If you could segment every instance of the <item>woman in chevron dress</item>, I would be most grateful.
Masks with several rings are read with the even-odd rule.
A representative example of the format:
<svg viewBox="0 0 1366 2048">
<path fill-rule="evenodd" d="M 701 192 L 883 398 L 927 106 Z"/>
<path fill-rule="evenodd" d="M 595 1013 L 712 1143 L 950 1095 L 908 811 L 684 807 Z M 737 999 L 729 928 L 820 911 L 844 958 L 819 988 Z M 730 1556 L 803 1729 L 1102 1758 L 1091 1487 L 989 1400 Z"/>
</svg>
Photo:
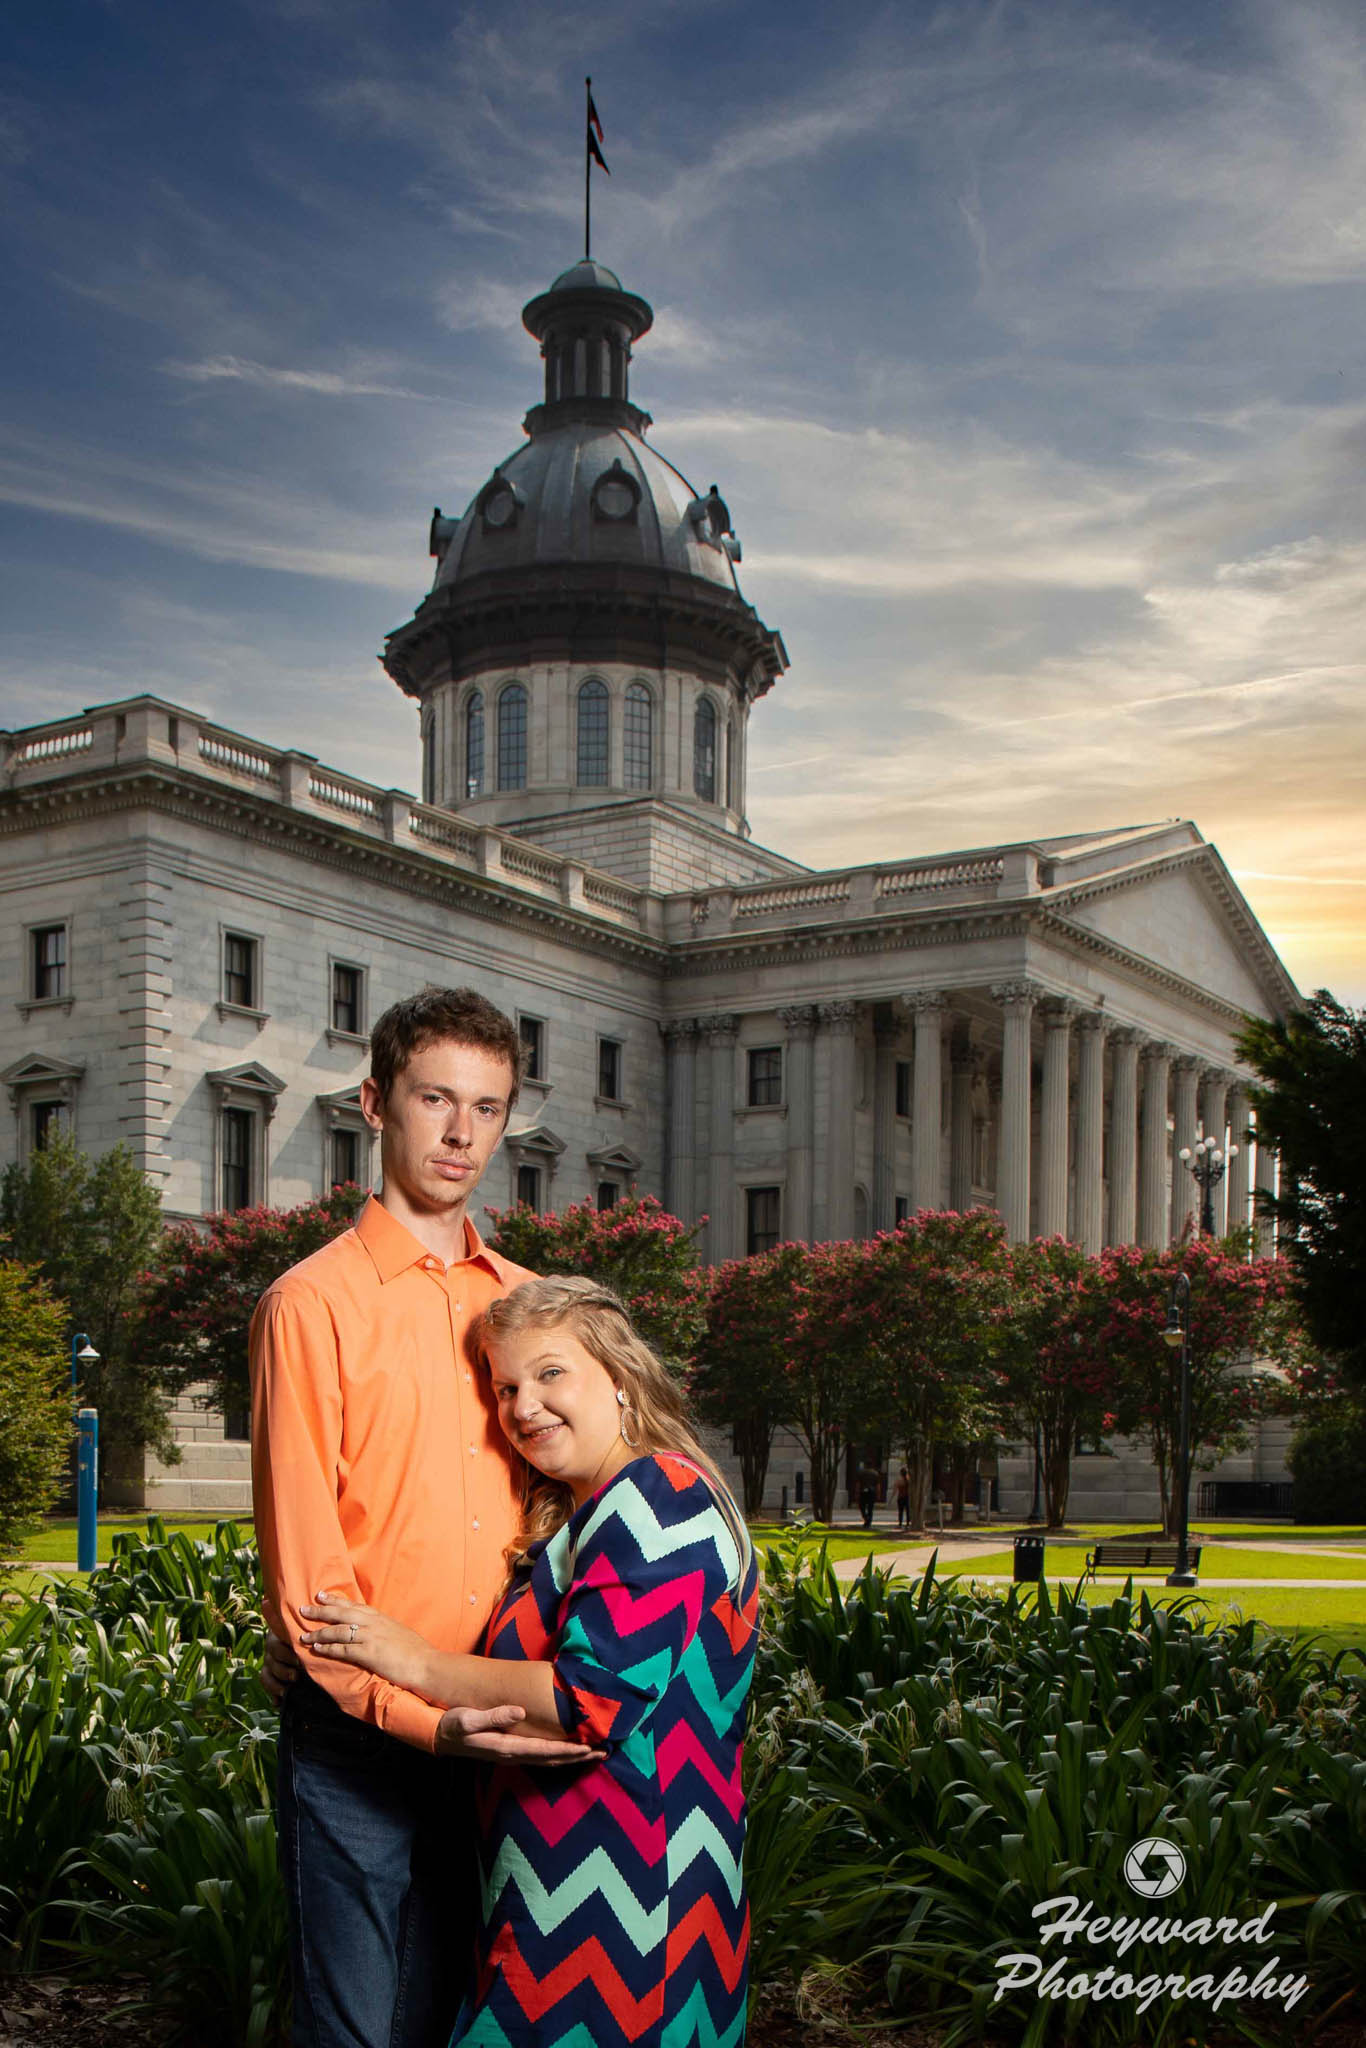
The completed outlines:
<svg viewBox="0 0 1366 2048">
<path fill-rule="evenodd" d="M 323 1621 L 312 1646 L 412 1685 L 446 1706 L 519 1704 L 529 1729 L 591 1742 L 598 1754 L 589 1763 L 555 1771 L 501 1763 L 484 1774 L 479 1805 L 483 1913 L 475 1987 L 451 2048 L 738 2048 L 744 2037 L 749 1926 L 741 1869 L 744 1826 L 740 1747 L 754 1652 L 757 1573 L 743 1518 L 688 1427 L 680 1394 L 609 1291 L 581 1278 L 532 1281 L 491 1306 L 476 1334 L 508 1439 L 528 1462 L 523 1531 L 480 1658 L 443 1655 L 369 1608 L 327 1602 L 309 1611 Z"/>
</svg>

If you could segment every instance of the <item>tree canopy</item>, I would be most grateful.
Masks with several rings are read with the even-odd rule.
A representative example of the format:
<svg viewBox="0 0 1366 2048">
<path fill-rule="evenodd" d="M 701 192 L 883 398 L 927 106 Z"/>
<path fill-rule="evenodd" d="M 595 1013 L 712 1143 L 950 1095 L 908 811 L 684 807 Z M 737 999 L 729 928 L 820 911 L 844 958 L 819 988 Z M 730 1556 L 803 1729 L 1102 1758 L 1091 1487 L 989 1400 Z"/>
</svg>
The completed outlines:
<svg viewBox="0 0 1366 2048">
<path fill-rule="evenodd" d="M 72 1421 L 65 1307 L 30 1269 L 11 1261 L 0 1261 L 0 1550 L 8 1549 L 26 1528 L 36 1523 L 55 1498 L 67 1468 L 72 1435 Z"/>
<path fill-rule="evenodd" d="M 188 1224 L 168 1229 L 151 1270 L 145 1275 L 140 1340 L 142 1355 L 175 1387 L 204 1383 L 214 1405 L 226 1411 L 243 1411 L 249 1404 L 247 1334 L 256 1302 L 277 1277 L 350 1226 L 365 1196 L 358 1186 L 341 1186 L 321 1198 L 291 1210 L 256 1207 L 209 1215 L 203 1232 Z"/>
<path fill-rule="evenodd" d="M 1308 1332 L 1322 1349 L 1337 1356 L 1354 1383 L 1366 1388 L 1366 1318 L 1362 1312 L 1363 1279 L 1366 1274 L 1366 1012 L 1351 1010 L 1320 989 L 1303 1010 L 1282 1021 L 1250 1020 L 1239 1041 L 1238 1054 L 1259 1072 L 1263 1083 L 1251 1091 L 1259 1135 L 1274 1145 L 1280 1160 L 1279 1192 L 1274 1196 L 1258 1192 L 1259 1207 L 1276 1220 L 1281 1248 L 1293 1266 Z"/>
<path fill-rule="evenodd" d="M 81 1372 L 81 1403 L 99 1407 L 103 1458 L 140 1452 L 147 1444 L 173 1459 L 167 1404 L 157 1372 L 136 1341 L 138 1278 L 153 1259 L 162 1231 L 159 1193 L 147 1180 L 127 1147 L 119 1145 L 93 1160 L 59 1130 L 22 1165 L 10 1164 L 0 1179 L 0 1254 L 34 1268 L 65 1308 L 66 1342 L 73 1331 L 85 1331 L 100 1358 Z"/>
</svg>

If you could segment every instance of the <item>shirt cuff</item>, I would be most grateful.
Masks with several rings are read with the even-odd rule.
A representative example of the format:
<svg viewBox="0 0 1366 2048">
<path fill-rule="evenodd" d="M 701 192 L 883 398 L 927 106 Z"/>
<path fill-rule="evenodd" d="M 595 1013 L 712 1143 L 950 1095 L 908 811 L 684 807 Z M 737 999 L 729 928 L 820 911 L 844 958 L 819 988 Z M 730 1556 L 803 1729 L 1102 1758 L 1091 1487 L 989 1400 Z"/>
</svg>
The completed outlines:
<svg viewBox="0 0 1366 2048">
<path fill-rule="evenodd" d="M 385 1732 L 430 1754 L 435 1752 L 437 1734 L 444 1710 L 398 1688 L 394 1688 L 383 1704 L 381 1725 Z"/>
</svg>

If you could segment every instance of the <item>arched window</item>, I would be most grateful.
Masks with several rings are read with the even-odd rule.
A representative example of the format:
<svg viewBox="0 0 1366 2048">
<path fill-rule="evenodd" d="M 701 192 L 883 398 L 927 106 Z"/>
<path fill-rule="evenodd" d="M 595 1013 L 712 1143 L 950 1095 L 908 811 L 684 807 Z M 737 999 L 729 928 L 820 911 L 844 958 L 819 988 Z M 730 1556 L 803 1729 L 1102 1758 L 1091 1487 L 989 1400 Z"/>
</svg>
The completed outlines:
<svg viewBox="0 0 1366 2048">
<path fill-rule="evenodd" d="M 626 691 L 624 719 L 624 781 L 627 789 L 649 790 L 652 785 L 653 741 L 653 701 L 647 686 L 635 682 Z"/>
<path fill-rule="evenodd" d="M 525 789 L 527 774 L 527 691 L 520 683 L 512 683 L 501 692 L 497 705 L 497 786 L 500 791 Z"/>
<path fill-rule="evenodd" d="M 735 769 L 737 734 L 736 720 L 732 717 L 726 721 L 726 743 L 724 779 L 725 785 L 725 802 L 727 810 L 735 807 Z"/>
<path fill-rule="evenodd" d="M 704 695 L 697 702 L 694 720 L 694 749 L 693 782 L 695 794 L 706 801 L 715 802 L 717 790 L 716 768 L 717 734 L 717 716 L 714 702 Z"/>
<path fill-rule="evenodd" d="M 591 679 L 583 684 L 578 693 L 577 752 L 577 781 L 580 786 L 602 787 L 607 785 L 609 778 L 609 698 L 606 686 L 599 680 Z"/>
<path fill-rule="evenodd" d="M 483 794 L 485 765 L 485 721 L 483 693 L 476 689 L 467 700 L 465 715 L 465 795 L 467 800 Z"/>
<path fill-rule="evenodd" d="M 422 790 L 424 803 L 434 804 L 436 787 L 436 764 L 434 740 L 434 716 L 429 709 L 422 717 L 421 726 L 422 754 Z"/>
</svg>

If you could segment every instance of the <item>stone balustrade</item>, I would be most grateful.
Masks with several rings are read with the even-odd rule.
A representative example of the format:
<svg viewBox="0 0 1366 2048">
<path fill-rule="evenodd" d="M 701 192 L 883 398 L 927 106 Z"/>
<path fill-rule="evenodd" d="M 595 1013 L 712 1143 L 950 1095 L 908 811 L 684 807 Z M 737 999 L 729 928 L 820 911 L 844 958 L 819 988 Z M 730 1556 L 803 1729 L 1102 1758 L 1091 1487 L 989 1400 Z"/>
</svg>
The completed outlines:
<svg viewBox="0 0 1366 2048">
<path fill-rule="evenodd" d="M 172 768 L 209 782 L 244 791 L 390 845 L 406 847 L 441 864 L 496 878 L 504 886 L 557 903 L 593 919 L 658 936 L 658 905 L 645 893 L 616 878 L 547 852 L 494 828 L 470 826 L 455 814 L 419 803 L 406 791 L 378 788 L 325 766 L 306 753 L 272 749 L 154 698 L 140 698 L 87 713 L 81 719 L 28 728 L 2 735 L 4 785 L 11 789 L 34 787 L 59 778 L 140 767 Z"/>
</svg>

